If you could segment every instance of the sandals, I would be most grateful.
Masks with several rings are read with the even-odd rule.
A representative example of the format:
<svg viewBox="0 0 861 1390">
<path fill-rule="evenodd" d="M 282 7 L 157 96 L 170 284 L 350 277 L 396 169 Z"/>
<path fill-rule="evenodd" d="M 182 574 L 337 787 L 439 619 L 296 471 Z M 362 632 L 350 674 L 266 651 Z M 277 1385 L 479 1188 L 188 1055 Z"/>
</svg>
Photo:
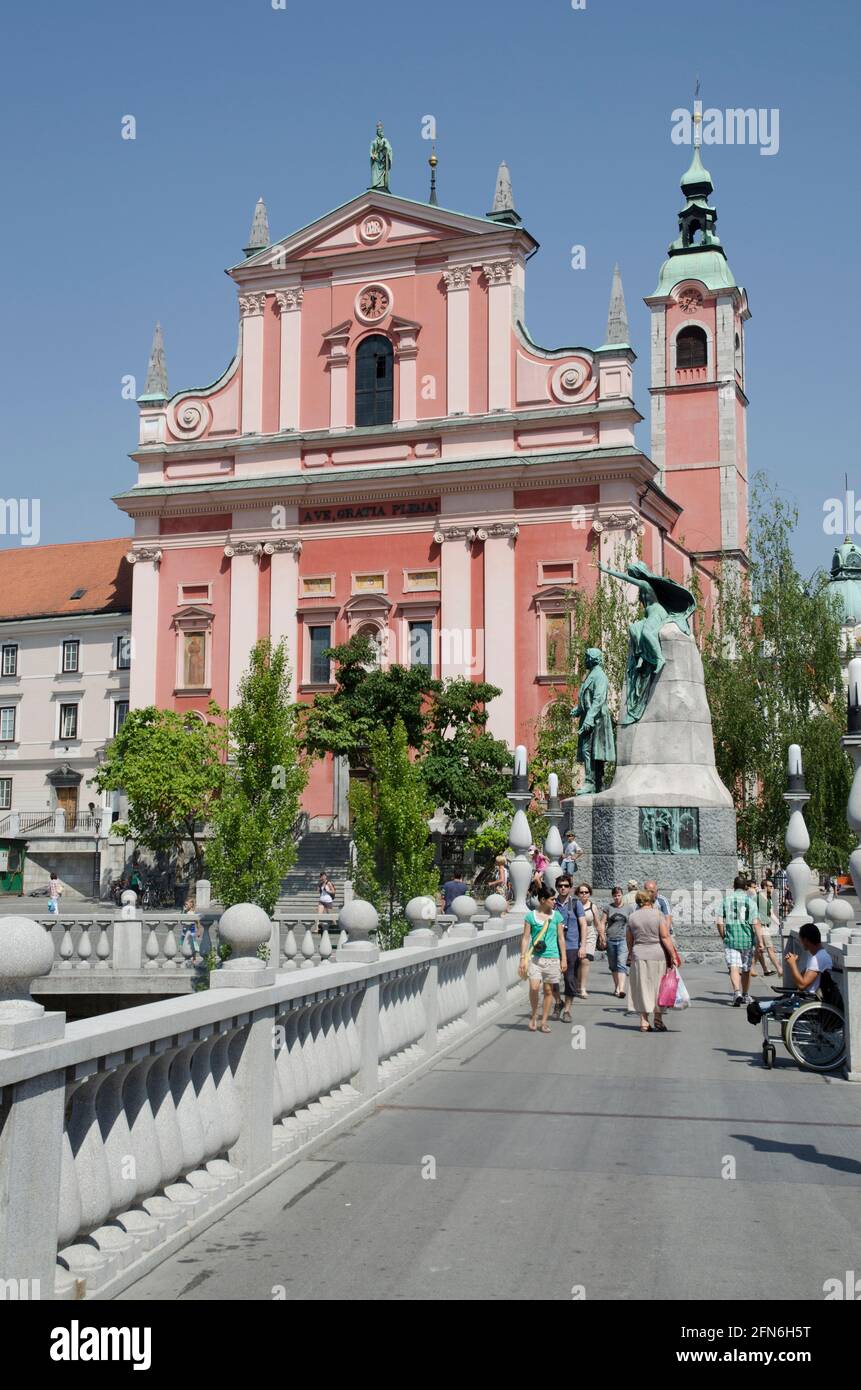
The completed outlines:
<svg viewBox="0 0 861 1390">
<path fill-rule="evenodd" d="M 662 1020 L 656 1020 L 653 1025 L 653 1031 L 664 1032 L 670 1031 L 666 1027 Z"/>
<path fill-rule="evenodd" d="M 533 1032 L 537 1031 L 537 1020 L 535 1017 L 531 1017 L 528 1022 L 528 1029 Z"/>
<path fill-rule="evenodd" d="M 560 1015 L 561 1021 L 568 1022 L 572 1022 L 572 1015 L 570 1009 L 564 1009 Z"/>
<path fill-rule="evenodd" d="M 543 1033 L 547 1034 L 552 1032 L 551 1028 L 550 1028 L 549 1024 L 545 1023 L 541 1025 L 540 1030 Z"/>
<path fill-rule="evenodd" d="M 648 1024 L 643 1028 L 642 1023 L 639 1027 L 639 1031 L 642 1033 L 647 1033 L 653 1031 L 652 1025 Z"/>
</svg>

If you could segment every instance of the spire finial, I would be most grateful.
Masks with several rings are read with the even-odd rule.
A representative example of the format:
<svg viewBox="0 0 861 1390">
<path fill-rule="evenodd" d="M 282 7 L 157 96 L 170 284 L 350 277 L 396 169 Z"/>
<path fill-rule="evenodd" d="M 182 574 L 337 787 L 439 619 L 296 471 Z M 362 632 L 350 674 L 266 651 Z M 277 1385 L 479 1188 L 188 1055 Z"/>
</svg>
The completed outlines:
<svg viewBox="0 0 861 1390">
<path fill-rule="evenodd" d="M 248 243 L 244 249 L 244 255 L 248 257 L 265 248 L 269 245 L 269 232 L 268 215 L 265 203 L 262 197 L 259 197 L 255 206 Z"/>
<path fill-rule="evenodd" d="M 607 327 L 606 344 L 629 344 L 629 328 L 619 264 L 615 263 L 613 273 Z"/>
<path fill-rule="evenodd" d="M 155 400 L 167 399 L 169 394 L 167 373 L 161 325 L 158 321 L 155 327 L 146 376 L 143 395 L 140 399 L 147 398 Z"/>
<path fill-rule="evenodd" d="M 431 169 L 431 179 L 430 186 L 429 205 L 438 206 L 436 186 L 436 168 L 438 164 L 438 158 L 436 155 L 435 142 L 432 146 L 432 153 L 428 160 L 428 163 Z"/>
<path fill-rule="evenodd" d="M 702 142 L 701 135 L 702 113 L 702 103 L 700 99 L 700 80 L 697 76 L 695 86 L 694 104 L 693 113 L 693 144 L 695 148 L 700 148 Z"/>
<path fill-rule="evenodd" d="M 516 225 L 520 224 L 522 220 L 515 210 L 511 178 L 507 163 L 503 160 L 498 169 L 494 199 L 491 211 L 486 215 L 491 219 L 498 222 Z"/>
</svg>

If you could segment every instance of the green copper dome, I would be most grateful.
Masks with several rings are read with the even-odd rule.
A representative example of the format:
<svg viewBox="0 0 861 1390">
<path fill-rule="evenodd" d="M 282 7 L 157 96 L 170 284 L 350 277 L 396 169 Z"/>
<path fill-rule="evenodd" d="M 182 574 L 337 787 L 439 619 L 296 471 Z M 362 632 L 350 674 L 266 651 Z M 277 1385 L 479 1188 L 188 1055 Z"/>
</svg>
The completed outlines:
<svg viewBox="0 0 861 1390">
<path fill-rule="evenodd" d="M 707 197 L 713 190 L 714 186 L 709 171 L 702 165 L 699 146 L 695 146 L 690 166 L 680 181 L 680 186 L 685 196 L 690 198 L 701 197 Z"/>
<path fill-rule="evenodd" d="M 708 290 L 739 288 L 728 264 L 721 241 L 716 232 L 717 210 L 708 201 L 713 189 L 711 174 L 702 164 L 699 146 L 695 145 L 690 165 L 680 182 L 686 203 L 679 213 L 679 235 L 668 249 L 668 259 L 661 268 L 655 296 L 668 296 L 677 284 L 687 279 L 699 280 Z"/>
<path fill-rule="evenodd" d="M 831 591 L 838 600 L 846 624 L 854 626 L 861 624 L 861 548 L 847 536 L 842 545 L 835 550 L 831 568 Z"/>
</svg>

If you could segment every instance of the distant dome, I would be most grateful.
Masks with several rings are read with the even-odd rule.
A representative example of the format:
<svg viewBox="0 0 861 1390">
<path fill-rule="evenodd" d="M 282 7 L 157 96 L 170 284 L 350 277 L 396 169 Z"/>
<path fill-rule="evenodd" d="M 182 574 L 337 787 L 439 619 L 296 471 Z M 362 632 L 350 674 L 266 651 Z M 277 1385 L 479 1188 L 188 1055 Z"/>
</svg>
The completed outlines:
<svg viewBox="0 0 861 1390">
<path fill-rule="evenodd" d="M 830 582 L 832 586 L 831 592 L 837 597 L 846 624 L 853 626 L 861 624 L 861 548 L 847 536 L 842 544 L 835 550 L 832 562 Z"/>
</svg>

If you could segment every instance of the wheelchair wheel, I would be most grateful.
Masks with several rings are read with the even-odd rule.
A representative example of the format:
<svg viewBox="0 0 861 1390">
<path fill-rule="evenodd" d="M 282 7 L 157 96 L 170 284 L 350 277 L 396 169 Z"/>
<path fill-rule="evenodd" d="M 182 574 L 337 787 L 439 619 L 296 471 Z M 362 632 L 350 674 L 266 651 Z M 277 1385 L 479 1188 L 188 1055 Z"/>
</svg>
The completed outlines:
<svg viewBox="0 0 861 1390">
<path fill-rule="evenodd" d="M 800 1006 L 786 1023 L 785 1038 L 787 1048 L 794 1060 L 803 1067 L 819 1072 L 826 1072 L 839 1066 L 845 1058 L 845 1027 L 843 1015 L 840 1011 L 817 1000 L 813 1000 Z"/>
<path fill-rule="evenodd" d="M 772 1069 L 776 1054 L 776 1050 L 775 1045 L 769 1042 L 763 1043 L 762 1052 L 763 1064 L 768 1069 Z"/>
</svg>

